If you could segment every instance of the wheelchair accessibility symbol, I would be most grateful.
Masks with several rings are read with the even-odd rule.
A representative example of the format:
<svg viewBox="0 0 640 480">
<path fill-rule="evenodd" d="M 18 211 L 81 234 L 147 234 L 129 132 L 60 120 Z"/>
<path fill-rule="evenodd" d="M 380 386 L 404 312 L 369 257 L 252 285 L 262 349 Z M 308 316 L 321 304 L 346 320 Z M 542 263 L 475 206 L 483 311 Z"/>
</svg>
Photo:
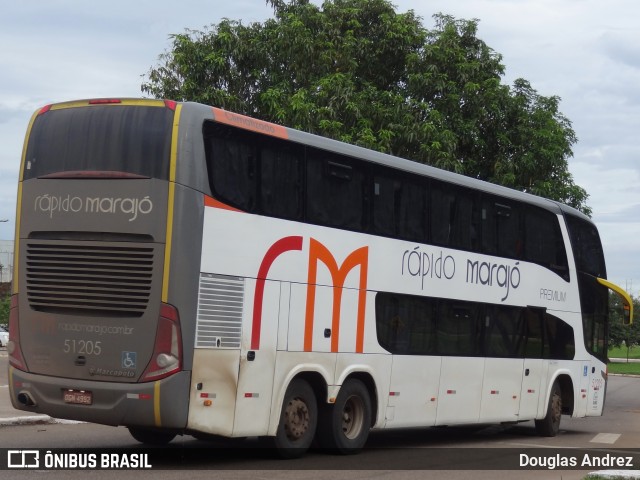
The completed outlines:
<svg viewBox="0 0 640 480">
<path fill-rule="evenodd" d="M 129 369 L 135 369 L 136 367 L 136 363 L 137 353 L 135 352 L 131 352 L 123 351 L 122 354 L 122 368 Z"/>
</svg>

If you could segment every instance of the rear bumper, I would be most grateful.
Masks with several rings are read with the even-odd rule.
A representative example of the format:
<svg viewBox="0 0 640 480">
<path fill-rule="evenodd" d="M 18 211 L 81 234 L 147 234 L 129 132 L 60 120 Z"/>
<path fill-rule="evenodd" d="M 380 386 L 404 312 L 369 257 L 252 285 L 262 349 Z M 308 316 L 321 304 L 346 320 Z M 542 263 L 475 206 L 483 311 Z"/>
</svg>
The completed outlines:
<svg viewBox="0 0 640 480">
<path fill-rule="evenodd" d="M 190 381 L 190 372 L 186 371 L 179 372 L 167 378 L 155 382 L 135 383 L 98 382 L 45 376 L 28 373 L 9 367 L 10 398 L 14 408 L 36 414 L 45 414 L 55 418 L 75 420 L 110 425 L 166 428 L 179 430 L 184 429 L 187 424 Z M 92 405 L 83 405 L 64 403 L 63 392 L 69 389 L 91 392 L 92 398 Z"/>
</svg>

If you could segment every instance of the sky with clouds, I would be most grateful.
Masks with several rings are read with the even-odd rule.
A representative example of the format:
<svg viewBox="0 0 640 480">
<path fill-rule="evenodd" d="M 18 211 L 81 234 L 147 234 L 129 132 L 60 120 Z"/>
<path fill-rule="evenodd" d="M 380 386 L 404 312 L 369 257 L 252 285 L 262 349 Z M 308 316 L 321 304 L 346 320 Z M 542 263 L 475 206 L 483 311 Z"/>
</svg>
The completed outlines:
<svg viewBox="0 0 640 480">
<path fill-rule="evenodd" d="M 459 18 L 479 20 L 478 36 L 503 57 L 506 68 L 504 83 L 511 84 L 515 78 L 526 78 L 541 95 L 561 97 L 560 109 L 572 122 L 578 138 L 569 167 L 576 182 L 587 190 L 594 220 L 599 228 L 605 249 L 609 278 L 636 295 L 640 294 L 640 144 L 637 140 L 640 128 L 640 3 L 636 0 L 406 0 L 394 0 L 399 13 L 412 9 L 421 16 L 427 28 L 433 26 L 432 15 L 441 12 Z M 25 131 L 32 111 L 48 103 L 74 99 L 100 97 L 140 97 L 143 77 L 157 62 L 158 55 L 170 48 L 169 35 L 189 29 L 201 30 L 225 17 L 249 22 L 266 20 L 273 13 L 263 0 L 237 0 L 230 2 L 215 0 L 113 0 L 104 3 L 75 0 L 33 0 L 1 3 L 0 8 L 0 66 L 0 221 L 0 240 L 12 239 L 15 222 L 16 181 Z"/>
</svg>

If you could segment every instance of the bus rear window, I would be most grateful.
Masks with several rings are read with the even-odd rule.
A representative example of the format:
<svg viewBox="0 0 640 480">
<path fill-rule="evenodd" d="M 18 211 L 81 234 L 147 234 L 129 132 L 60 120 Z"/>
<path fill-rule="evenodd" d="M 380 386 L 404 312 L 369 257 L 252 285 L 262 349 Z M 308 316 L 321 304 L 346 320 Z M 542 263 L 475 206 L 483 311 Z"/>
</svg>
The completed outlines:
<svg viewBox="0 0 640 480">
<path fill-rule="evenodd" d="M 117 105 L 119 106 L 94 106 L 51 110 L 37 117 L 31 130 L 24 167 L 24 180 L 58 173 L 82 171 L 123 172 L 146 177 L 168 179 L 173 111 L 163 107 Z"/>
</svg>

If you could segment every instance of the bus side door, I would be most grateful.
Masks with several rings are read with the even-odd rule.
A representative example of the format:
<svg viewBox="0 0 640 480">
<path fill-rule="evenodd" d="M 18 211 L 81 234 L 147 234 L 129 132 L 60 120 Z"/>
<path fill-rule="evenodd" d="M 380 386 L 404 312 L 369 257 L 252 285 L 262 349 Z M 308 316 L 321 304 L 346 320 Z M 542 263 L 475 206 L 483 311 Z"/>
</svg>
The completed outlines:
<svg viewBox="0 0 640 480">
<path fill-rule="evenodd" d="M 524 361 L 524 368 L 522 374 L 522 387 L 520 397 L 519 411 L 518 420 L 531 420 L 537 418 L 539 407 L 539 401 L 542 390 L 542 379 L 546 377 L 545 368 L 546 362 L 541 359 L 536 359 L 526 358 Z"/>
</svg>

